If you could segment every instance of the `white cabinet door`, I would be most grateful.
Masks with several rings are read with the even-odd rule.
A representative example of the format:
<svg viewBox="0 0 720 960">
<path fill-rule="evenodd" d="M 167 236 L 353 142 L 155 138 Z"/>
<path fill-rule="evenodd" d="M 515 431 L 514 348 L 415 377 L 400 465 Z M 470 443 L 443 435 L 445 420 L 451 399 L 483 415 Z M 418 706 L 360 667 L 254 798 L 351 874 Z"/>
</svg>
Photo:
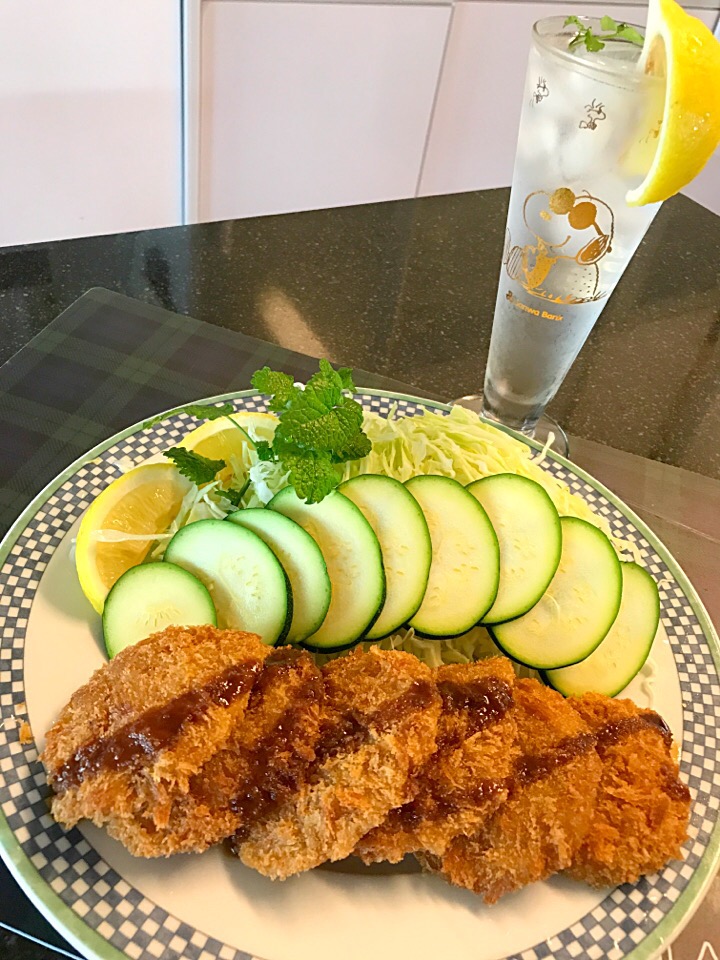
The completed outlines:
<svg viewBox="0 0 720 960">
<path fill-rule="evenodd" d="M 0 11 L 0 245 L 149 228 L 179 223 L 181 214 L 181 110 L 179 1 L 175 0 L 1 0 Z"/>
<path fill-rule="evenodd" d="M 421 196 L 510 185 L 511 181 L 531 27 L 537 19 L 564 12 L 556 4 L 543 2 L 458 2 L 454 8 L 447 48 L 420 186 Z M 646 18 L 646 6 L 629 5 L 606 8 L 615 19 L 643 24 Z M 599 6 L 582 3 L 571 8 L 576 15 L 598 16 Z M 717 10 L 692 10 L 711 28 L 717 19 Z"/>
<path fill-rule="evenodd" d="M 351 204 L 415 195 L 450 15 L 450 6 L 429 5 L 269 2 L 206 0 L 202 3 L 198 167 L 188 175 L 196 178 L 196 201 L 189 217 L 210 220 Z"/>
</svg>

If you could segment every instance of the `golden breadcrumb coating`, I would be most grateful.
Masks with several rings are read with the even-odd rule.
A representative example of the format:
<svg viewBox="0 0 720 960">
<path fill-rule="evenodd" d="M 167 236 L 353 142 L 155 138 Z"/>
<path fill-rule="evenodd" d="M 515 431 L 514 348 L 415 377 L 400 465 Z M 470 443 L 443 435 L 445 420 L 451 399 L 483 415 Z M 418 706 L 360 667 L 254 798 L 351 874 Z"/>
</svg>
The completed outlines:
<svg viewBox="0 0 720 960">
<path fill-rule="evenodd" d="M 430 669 L 410 654 L 371 649 L 369 653 L 356 652 L 332 661 L 323 668 L 325 699 L 321 736 L 316 749 L 316 758 L 296 792 L 265 818 L 240 833 L 234 845 L 243 863 L 274 879 L 283 879 L 327 861 L 341 860 L 351 854 L 360 838 L 384 819 L 389 810 L 406 802 L 413 795 L 413 774 L 433 754 L 441 703 Z"/>
<path fill-rule="evenodd" d="M 508 799 L 480 830 L 470 837 L 455 837 L 442 857 L 421 853 L 417 858 L 428 868 L 439 871 L 453 884 L 473 890 L 489 903 L 532 882 L 545 878 L 569 865 L 585 836 L 592 816 L 601 767 L 588 726 L 560 695 L 534 680 L 522 679 L 515 684 L 515 719 L 521 756 L 516 762 Z"/>
<path fill-rule="evenodd" d="M 423 850 L 438 855 L 443 854 L 452 837 L 472 834 L 507 799 L 509 782 L 519 750 L 516 726 L 512 710 L 515 675 L 509 659 L 498 657 L 473 663 L 442 666 L 435 671 L 435 680 L 444 704 L 438 725 L 437 750 L 415 777 L 416 799 L 390 812 L 382 824 L 362 838 L 355 852 L 367 863 L 382 861 L 398 862 L 409 853 Z"/>
<path fill-rule="evenodd" d="M 103 826 L 137 856 L 160 856 L 191 850 L 203 850 L 227 836 L 226 824 L 181 819 L 181 831 L 175 828 L 174 809 L 178 801 L 188 796 L 191 781 L 230 739 L 244 717 L 252 686 L 224 702 L 222 692 L 204 702 L 197 691 L 214 693 L 213 684 L 234 669 L 256 671 L 272 651 L 253 634 L 202 627 L 170 627 L 124 650 L 94 674 L 73 696 L 49 732 L 42 758 L 57 794 L 52 801 L 53 816 L 68 828 L 84 818 Z M 173 725 L 173 703 L 196 715 Z M 114 765 L 109 758 L 120 750 L 126 750 L 126 762 Z M 160 728 L 159 750 L 152 742 Z M 171 735 L 160 741 L 170 727 Z"/>
<path fill-rule="evenodd" d="M 203 850 L 228 838 L 243 863 L 276 880 L 358 853 L 366 862 L 399 860 L 411 851 L 426 868 L 494 903 L 500 897 L 561 870 L 596 886 L 632 881 L 680 856 L 690 812 L 690 793 L 680 780 L 668 728 L 655 712 L 593 693 L 568 700 L 534 680 L 517 680 L 510 662 L 502 657 L 432 670 L 412 655 L 398 651 L 358 650 L 318 667 L 309 653 L 291 647 L 269 648 L 256 635 L 210 627 L 171 627 L 119 653 L 75 693 L 48 734 L 43 758 L 53 790 L 52 815 L 68 828 L 84 818 L 103 826 L 135 855 L 149 857 Z"/>
<path fill-rule="evenodd" d="M 671 732 L 655 712 L 640 709 L 630 700 L 614 700 L 590 693 L 567 701 L 598 738 L 597 749 L 602 761 L 602 773 L 596 802 L 589 829 L 569 871 L 571 875 L 594 886 L 615 885 L 626 882 L 635 882 L 641 875 L 655 872 L 664 866 L 669 859 L 681 859 L 681 846 L 686 839 L 690 805 L 689 789 L 680 781 L 678 767 L 671 754 Z"/>
</svg>

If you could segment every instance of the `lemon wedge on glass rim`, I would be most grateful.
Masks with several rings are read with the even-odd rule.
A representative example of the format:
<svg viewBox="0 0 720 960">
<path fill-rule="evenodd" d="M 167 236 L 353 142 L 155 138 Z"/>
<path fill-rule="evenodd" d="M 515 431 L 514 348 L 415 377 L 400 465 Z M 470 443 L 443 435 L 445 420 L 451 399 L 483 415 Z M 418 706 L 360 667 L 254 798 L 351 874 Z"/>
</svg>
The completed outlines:
<svg viewBox="0 0 720 960">
<path fill-rule="evenodd" d="M 665 98 L 654 157 L 644 180 L 626 195 L 627 204 L 633 206 L 664 201 L 688 184 L 697 176 L 720 142 L 720 43 L 705 24 L 689 14 L 674 0 L 650 0 L 644 46 L 640 57 L 639 68 L 648 74 L 665 79 Z"/>
<path fill-rule="evenodd" d="M 183 499 L 193 485 L 180 474 L 175 465 L 168 462 L 142 464 L 133 468 L 109 484 L 92 503 L 84 515 L 79 528 L 75 548 L 75 562 L 81 589 L 96 611 L 101 614 L 108 591 L 124 572 L 143 561 L 158 535 L 164 533 L 179 512 Z"/>
</svg>

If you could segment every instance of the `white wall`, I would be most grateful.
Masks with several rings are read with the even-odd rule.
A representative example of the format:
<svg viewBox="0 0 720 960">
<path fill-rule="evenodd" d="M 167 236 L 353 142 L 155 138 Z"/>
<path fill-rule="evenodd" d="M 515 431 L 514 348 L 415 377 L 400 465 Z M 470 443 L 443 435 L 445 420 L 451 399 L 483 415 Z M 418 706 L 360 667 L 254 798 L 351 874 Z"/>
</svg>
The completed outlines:
<svg viewBox="0 0 720 960">
<path fill-rule="evenodd" d="M 199 158 L 196 174 L 198 195 L 195 216 L 202 221 L 409 197 L 416 192 L 450 15 L 450 6 L 408 4 L 279 2 L 207 0 L 202 5 L 198 102 Z"/>
<path fill-rule="evenodd" d="M 180 222 L 181 212 L 180 35 L 180 0 L 0 0 L 0 245 L 155 227 Z"/>
</svg>

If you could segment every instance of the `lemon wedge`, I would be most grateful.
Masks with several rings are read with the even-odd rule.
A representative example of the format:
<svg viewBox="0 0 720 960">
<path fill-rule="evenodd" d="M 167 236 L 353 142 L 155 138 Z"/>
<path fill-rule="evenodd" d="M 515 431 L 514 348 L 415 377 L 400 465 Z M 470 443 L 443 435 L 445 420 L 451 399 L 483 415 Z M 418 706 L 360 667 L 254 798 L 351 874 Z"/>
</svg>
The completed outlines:
<svg viewBox="0 0 720 960">
<path fill-rule="evenodd" d="M 665 78 L 665 100 L 656 149 L 652 163 L 642 183 L 626 195 L 627 204 L 635 206 L 666 200 L 692 181 L 708 160 L 720 141 L 720 43 L 702 22 L 689 14 L 673 0 L 650 0 L 645 40 L 639 66 L 645 73 Z"/>
<path fill-rule="evenodd" d="M 76 541 L 76 568 L 82 590 L 96 611 L 101 614 L 108 591 L 124 572 L 143 561 L 157 535 L 166 531 L 179 511 L 183 499 L 192 486 L 170 462 L 144 464 L 134 468 L 115 480 L 94 500 L 82 519 Z M 129 534 L 139 539 L 121 540 L 110 539 L 117 534 Z"/>
<path fill-rule="evenodd" d="M 223 460 L 227 463 L 231 463 L 231 458 L 242 459 L 245 447 L 252 446 L 254 440 L 272 441 L 278 421 L 277 417 L 270 414 L 247 411 L 206 422 L 188 433 L 181 441 L 181 445 L 194 452 L 210 459 Z M 218 475 L 222 483 L 228 482 L 232 475 L 232 470 L 229 466 Z M 229 423 L 231 418 L 236 425 Z"/>
</svg>

